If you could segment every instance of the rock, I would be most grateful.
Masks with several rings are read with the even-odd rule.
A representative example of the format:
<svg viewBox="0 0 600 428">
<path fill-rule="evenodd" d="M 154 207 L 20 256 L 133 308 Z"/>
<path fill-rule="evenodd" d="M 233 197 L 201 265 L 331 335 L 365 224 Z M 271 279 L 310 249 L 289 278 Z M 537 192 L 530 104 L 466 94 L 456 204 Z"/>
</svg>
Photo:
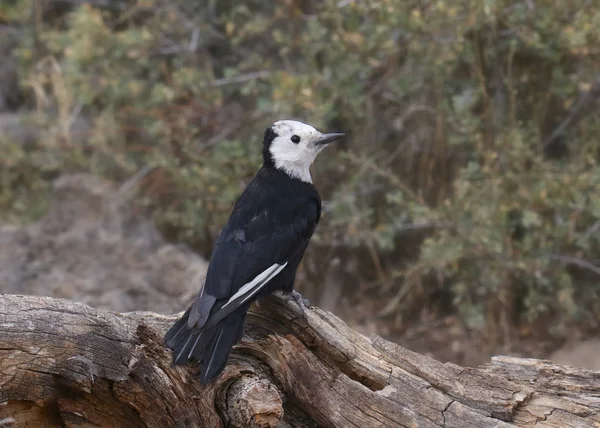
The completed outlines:
<svg viewBox="0 0 600 428">
<path fill-rule="evenodd" d="M 586 368 L 592 370 L 600 370 L 600 340 L 595 339 L 588 340 L 574 343 L 570 343 L 552 353 L 548 358 L 558 364 Z"/>
<path fill-rule="evenodd" d="M 123 312 L 138 310 L 147 310 L 165 313 L 179 312 L 189 304 L 202 284 L 207 268 L 207 262 L 184 246 L 167 243 L 149 220 L 129 208 L 123 201 L 115 186 L 86 174 L 61 176 L 55 183 L 55 192 L 52 206 L 49 211 L 38 223 L 27 226 L 0 226 L 0 283 L 2 292 L 62 297 L 86 303 L 97 308 Z"/>
</svg>

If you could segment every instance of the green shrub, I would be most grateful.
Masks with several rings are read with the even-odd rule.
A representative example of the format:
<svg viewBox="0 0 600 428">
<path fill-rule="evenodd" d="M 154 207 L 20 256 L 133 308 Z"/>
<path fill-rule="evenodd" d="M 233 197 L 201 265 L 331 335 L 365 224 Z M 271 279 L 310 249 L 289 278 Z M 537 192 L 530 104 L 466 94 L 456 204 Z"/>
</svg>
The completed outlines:
<svg viewBox="0 0 600 428">
<path fill-rule="evenodd" d="M 10 167 L 29 171 L 39 158 L 53 171 L 86 170 L 121 181 L 148 164 L 160 167 L 162 182 L 144 195 L 158 222 L 170 238 L 185 241 L 207 254 L 239 191 L 260 164 L 260 141 L 264 127 L 279 117 L 296 117 L 327 130 L 344 130 L 350 136 L 316 164 L 314 176 L 326 200 L 324 218 L 306 262 L 306 269 L 328 269 L 320 260 L 338 257 L 355 273 L 346 293 L 367 296 L 365 284 L 376 284 L 382 314 L 418 315 L 423 307 L 437 307 L 441 289 L 445 306 L 461 314 L 468 326 L 504 331 L 502 340 L 515 333 L 512 328 L 550 318 L 556 335 L 569 323 L 592 324 L 599 316 L 596 260 L 600 216 L 598 154 L 599 118 L 591 100 L 600 92 L 598 78 L 600 12 L 589 2 L 460 0 L 453 2 L 358 1 L 248 2 L 244 3 L 149 0 L 121 9 L 98 9 L 86 4 L 71 9 L 46 11 L 35 37 L 25 36 L 15 52 L 22 64 L 23 83 L 36 107 L 34 115 L 45 134 L 38 147 Z M 71 130 L 74 117 L 91 118 L 86 138 L 76 138 Z M 13 20 L 29 21 L 21 0 L 12 5 Z M 11 196 L 1 196 L 5 207 Z"/>
</svg>

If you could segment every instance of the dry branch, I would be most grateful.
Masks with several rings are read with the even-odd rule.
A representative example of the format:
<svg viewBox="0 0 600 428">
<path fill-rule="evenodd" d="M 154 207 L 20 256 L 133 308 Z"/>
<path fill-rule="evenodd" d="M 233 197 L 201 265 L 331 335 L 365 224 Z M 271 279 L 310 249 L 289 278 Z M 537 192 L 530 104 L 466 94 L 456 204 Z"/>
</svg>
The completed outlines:
<svg viewBox="0 0 600 428">
<path fill-rule="evenodd" d="M 495 356 L 490 364 L 477 368 L 466 368 L 438 362 L 376 337 L 369 339 L 353 331 L 334 315 L 315 308 L 303 317 L 296 308 L 277 298 L 268 299 L 253 308 L 248 318 L 246 336 L 234 352 L 227 368 L 220 379 L 203 389 L 195 380 L 193 367 L 171 367 L 170 352 L 162 347 L 161 338 L 174 317 L 142 312 L 119 314 L 95 310 L 83 304 L 45 297 L 2 295 L 0 299 L 0 426 L 155 427 L 353 427 L 600 427 L 600 372 L 557 366 L 545 361 Z"/>
</svg>

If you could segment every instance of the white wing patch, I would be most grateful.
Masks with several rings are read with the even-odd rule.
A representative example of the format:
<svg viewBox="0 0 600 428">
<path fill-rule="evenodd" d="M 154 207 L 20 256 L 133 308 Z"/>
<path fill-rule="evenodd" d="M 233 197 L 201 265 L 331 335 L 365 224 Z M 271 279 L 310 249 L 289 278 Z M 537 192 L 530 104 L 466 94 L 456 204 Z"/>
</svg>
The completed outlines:
<svg viewBox="0 0 600 428">
<path fill-rule="evenodd" d="M 220 309 L 224 309 L 228 305 L 243 296 L 243 299 L 238 302 L 238 306 L 244 303 L 255 295 L 273 278 L 283 270 L 287 266 L 288 262 L 281 265 L 276 263 L 258 275 L 251 281 L 241 287 Z"/>
</svg>

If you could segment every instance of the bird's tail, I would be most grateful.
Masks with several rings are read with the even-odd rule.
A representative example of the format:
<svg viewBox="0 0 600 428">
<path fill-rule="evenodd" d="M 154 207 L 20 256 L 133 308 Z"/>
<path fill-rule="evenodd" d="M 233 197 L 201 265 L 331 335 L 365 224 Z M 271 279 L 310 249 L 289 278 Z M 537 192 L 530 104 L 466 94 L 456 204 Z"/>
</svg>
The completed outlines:
<svg viewBox="0 0 600 428">
<path fill-rule="evenodd" d="M 206 384 L 219 375 L 225 366 L 232 348 L 243 336 L 246 311 L 236 312 L 231 314 L 214 325 L 204 329 L 192 328 L 187 326 L 190 309 L 188 309 L 181 318 L 167 332 L 164 339 L 165 345 L 173 351 L 173 363 L 177 365 L 186 363 L 193 359 L 200 364 L 200 383 Z"/>
</svg>

